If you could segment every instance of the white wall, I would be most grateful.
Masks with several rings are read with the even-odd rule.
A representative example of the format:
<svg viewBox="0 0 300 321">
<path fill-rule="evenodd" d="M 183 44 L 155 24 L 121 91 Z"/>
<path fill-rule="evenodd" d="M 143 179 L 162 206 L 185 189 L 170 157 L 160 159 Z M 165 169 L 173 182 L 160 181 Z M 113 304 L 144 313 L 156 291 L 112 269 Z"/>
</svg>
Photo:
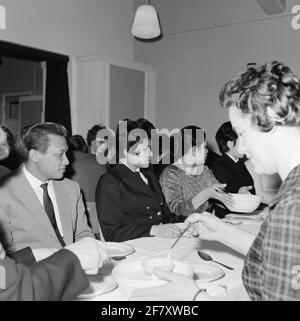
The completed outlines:
<svg viewBox="0 0 300 321">
<path fill-rule="evenodd" d="M 122 59 L 132 59 L 132 37 L 130 33 L 133 11 L 133 5 L 132 0 L 2 0 L 1 3 L 6 9 L 6 30 L 0 30 L 0 40 L 4 40 L 15 43 L 73 56 L 100 54 L 111 57 Z"/>
<path fill-rule="evenodd" d="M 155 66 L 158 70 L 157 79 L 156 124 L 160 127 L 174 128 L 190 124 L 195 124 L 207 129 L 209 142 L 217 149 L 214 138 L 215 133 L 220 124 L 228 119 L 227 111 L 220 108 L 218 102 L 218 96 L 221 86 L 228 80 L 244 69 L 248 62 L 264 62 L 273 59 L 279 60 L 291 66 L 300 77 L 300 32 L 292 29 L 291 24 L 290 7 L 299 1 L 289 1 L 289 7 L 283 15 L 267 16 L 255 1 L 243 0 L 215 0 L 215 11 L 213 11 L 213 5 L 209 6 L 207 0 L 187 0 L 183 1 L 175 0 L 165 0 L 163 1 L 152 1 L 159 13 L 163 28 L 164 36 L 159 42 L 144 43 L 139 41 L 134 41 L 134 59 Z M 182 11 L 186 18 L 186 24 L 172 13 L 172 8 Z M 136 5 L 141 0 L 134 0 Z M 171 7 L 174 2 L 175 7 Z"/>
</svg>

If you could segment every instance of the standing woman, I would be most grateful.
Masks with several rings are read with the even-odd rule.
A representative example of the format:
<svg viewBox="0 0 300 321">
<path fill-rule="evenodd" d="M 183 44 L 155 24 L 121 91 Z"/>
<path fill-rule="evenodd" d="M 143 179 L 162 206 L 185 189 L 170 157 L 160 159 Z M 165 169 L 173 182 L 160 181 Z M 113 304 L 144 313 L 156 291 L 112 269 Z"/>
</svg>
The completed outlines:
<svg viewBox="0 0 300 321">
<path fill-rule="evenodd" d="M 142 130 L 140 121 L 125 120 L 119 123 L 116 135 L 117 139 L 116 143 L 118 164 L 100 179 L 96 191 L 96 203 L 98 218 L 105 241 L 113 241 L 120 242 L 140 237 L 153 236 L 172 238 L 179 235 L 180 229 L 172 223 L 184 221 L 185 217 L 176 215 L 170 212 L 166 204 L 157 179 L 155 175 L 149 171 L 142 170 L 148 168 L 152 154 L 149 146 L 150 142 L 146 131 Z"/>
<path fill-rule="evenodd" d="M 202 213 L 210 208 L 209 199 L 216 199 L 229 206 L 233 202 L 232 197 L 222 191 L 226 184 L 220 184 L 211 171 L 205 164 L 205 160 L 207 154 L 206 139 L 204 130 L 196 126 L 186 126 L 180 130 L 175 140 L 175 162 L 165 168 L 160 178 L 160 183 L 168 205 L 171 210 L 178 215 L 182 215 L 187 216 L 195 212 Z"/>
<path fill-rule="evenodd" d="M 278 173 L 283 181 L 277 194 L 269 205 L 269 212 L 256 237 L 229 224 L 225 223 L 209 214 L 189 216 L 188 220 L 201 222 L 199 226 L 199 234 L 202 239 L 217 240 L 234 249 L 246 255 L 242 277 L 244 285 L 251 300 L 300 300 L 298 270 L 300 263 L 300 96 L 300 81 L 293 73 L 289 67 L 278 62 L 274 61 L 256 68 L 250 69 L 225 85 L 220 95 L 221 105 L 229 108 L 229 118 L 240 139 L 240 151 L 245 154 L 252 163 L 257 174 L 271 174 Z M 180 298 L 192 298 L 199 290 L 193 280 L 179 277 L 171 273 L 164 273 L 160 271 L 156 274 L 170 281 L 169 288 L 163 287 L 136 292 L 136 295 L 157 295 L 165 297 L 169 295 L 170 287 L 174 294 L 177 289 L 182 289 Z M 196 299 L 207 298 L 206 293 L 200 292 Z"/>
</svg>

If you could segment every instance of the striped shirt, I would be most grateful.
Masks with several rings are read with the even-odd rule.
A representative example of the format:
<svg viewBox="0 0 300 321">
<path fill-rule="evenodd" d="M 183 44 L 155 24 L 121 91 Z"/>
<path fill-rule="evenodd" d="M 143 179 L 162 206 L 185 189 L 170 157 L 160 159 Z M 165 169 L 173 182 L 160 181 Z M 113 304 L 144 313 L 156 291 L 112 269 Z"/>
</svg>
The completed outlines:
<svg viewBox="0 0 300 321">
<path fill-rule="evenodd" d="M 242 275 L 244 285 L 249 295 L 252 300 L 300 300 L 300 164 L 289 173 L 289 174 L 281 186 L 276 196 L 269 205 L 269 213 L 247 255 Z"/>
</svg>

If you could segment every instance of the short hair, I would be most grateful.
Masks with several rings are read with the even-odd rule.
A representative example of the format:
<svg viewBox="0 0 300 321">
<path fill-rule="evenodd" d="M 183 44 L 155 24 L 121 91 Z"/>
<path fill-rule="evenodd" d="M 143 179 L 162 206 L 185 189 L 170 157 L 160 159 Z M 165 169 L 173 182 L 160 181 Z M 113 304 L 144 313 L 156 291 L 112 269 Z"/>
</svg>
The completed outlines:
<svg viewBox="0 0 300 321">
<path fill-rule="evenodd" d="M 48 122 L 46 123 L 38 123 L 31 126 L 27 126 L 23 129 L 20 137 L 17 144 L 17 148 L 23 160 L 24 161 L 28 161 L 29 157 L 29 153 L 32 149 L 40 152 L 45 154 L 49 146 L 49 135 L 53 135 L 60 136 L 67 138 L 67 132 L 66 128 L 62 125 L 57 123 Z"/>
<path fill-rule="evenodd" d="M 205 130 L 197 126 L 191 125 L 183 127 L 175 136 L 175 138 L 174 145 L 175 143 L 174 150 L 175 154 L 174 155 L 174 162 L 175 162 L 180 158 L 184 156 L 190 149 L 191 148 L 195 147 L 199 147 L 204 143 L 206 142 L 206 135 Z"/>
<path fill-rule="evenodd" d="M 92 141 L 96 140 L 98 131 L 102 129 L 103 129 L 107 128 L 102 124 L 97 124 L 92 127 L 92 128 L 88 130 L 87 135 L 86 141 L 87 141 L 88 146 L 91 146 Z"/>
<path fill-rule="evenodd" d="M 87 154 L 88 150 L 87 144 L 84 139 L 81 135 L 73 135 L 71 136 L 70 136 L 68 141 L 70 149 L 71 149 L 74 151 L 79 151 Z"/>
<path fill-rule="evenodd" d="M 132 147 L 138 145 L 136 144 L 142 143 L 144 139 L 151 139 L 151 137 L 148 130 L 147 132 L 143 127 L 143 123 L 139 121 L 134 121 L 127 118 L 119 122 L 117 127 L 116 134 L 116 143 L 117 159 L 120 160 L 120 158 L 124 157 L 124 151 L 125 149 L 128 153 Z"/>
<path fill-rule="evenodd" d="M 252 123 L 260 130 L 266 132 L 270 131 L 275 126 L 297 127 L 300 126 L 300 80 L 297 78 L 289 67 L 277 61 L 273 61 L 255 68 L 251 68 L 237 77 L 227 82 L 223 87 L 219 95 L 220 105 L 226 107 L 235 106 L 240 109 L 242 113 L 250 115 Z"/>
<path fill-rule="evenodd" d="M 232 127 L 231 122 L 228 121 L 223 123 L 218 130 L 215 137 L 220 151 L 220 153 L 225 154 L 229 149 L 227 144 L 229 140 L 235 144 L 238 138 L 238 136 L 237 134 Z"/>
</svg>

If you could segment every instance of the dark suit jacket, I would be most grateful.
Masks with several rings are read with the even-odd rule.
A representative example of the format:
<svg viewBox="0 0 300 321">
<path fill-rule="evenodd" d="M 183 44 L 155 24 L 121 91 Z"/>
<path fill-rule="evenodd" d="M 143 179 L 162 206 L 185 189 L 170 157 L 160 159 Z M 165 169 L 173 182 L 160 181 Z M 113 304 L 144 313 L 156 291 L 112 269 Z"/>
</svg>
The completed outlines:
<svg viewBox="0 0 300 321">
<path fill-rule="evenodd" d="M 253 190 L 249 191 L 255 195 L 254 182 L 243 161 L 238 161 L 236 164 L 227 154 L 223 154 L 212 166 L 212 170 L 215 176 L 220 183 L 227 183 L 226 190 L 231 193 L 238 193 L 239 188 L 243 186 L 253 186 Z"/>
<path fill-rule="evenodd" d="M 60 250 L 48 258 L 37 263 L 31 268 L 26 267 L 25 265 L 19 264 L 8 258 L 0 259 L 0 301 L 22 301 L 43 300 L 47 301 L 70 300 L 74 299 L 83 291 L 88 287 L 89 283 L 84 272 L 81 268 L 80 263 L 76 256 L 71 252 L 67 250 Z"/>
<path fill-rule="evenodd" d="M 213 173 L 217 179 L 221 183 L 227 183 L 226 191 L 232 193 L 238 193 L 239 188 L 243 186 L 253 186 L 252 190 L 249 191 L 253 194 L 255 194 L 254 182 L 243 161 L 238 161 L 236 164 L 227 154 L 223 154 L 212 166 Z M 214 201 L 215 206 L 216 216 L 223 218 L 227 214 L 232 212 L 226 209 L 220 207 L 220 202 Z"/>
<path fill-rule="evenodd" d="M 133 172 L 123 164 L 118 164 L 109 172 L 102 177 L 97 185 L 96 194 L 96 204 L 98 217 L 104 238 L 108 241 L 115 241 L 120 242 L 136 238 L 148 236 L 152 225 L 157 225 L 161 223 L 172 223 L 184 221 L 185 217 L 176 215 L 171 213 L 165 202 L 158 180 L 153 173 L 145 171 L 143 173 L 148 180 L 148 186 L 142 179 L 139 174 Z"/>
</svg>

